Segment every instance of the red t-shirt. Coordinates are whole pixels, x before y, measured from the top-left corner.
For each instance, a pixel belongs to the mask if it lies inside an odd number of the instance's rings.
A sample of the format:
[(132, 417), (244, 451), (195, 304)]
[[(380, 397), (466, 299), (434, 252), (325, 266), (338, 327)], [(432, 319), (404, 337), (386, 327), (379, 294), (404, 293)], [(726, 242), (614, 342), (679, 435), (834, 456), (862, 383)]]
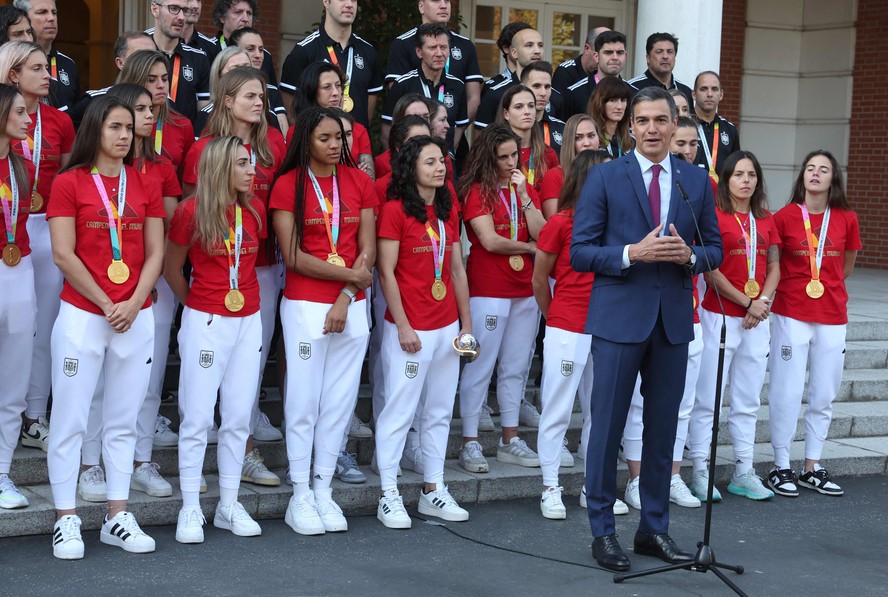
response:
[[(510, 255), (490, 253), (482, 245), (470, 223), (473, 219), (484, 216), (492, 216), (496, 233), (505, 238), (510, 238), (510, 212), (498, 195), (495, 199), (492, 211), (483, 204), (480, 187), (477, 183), (472, 185), (463, 205), (463, 217), (466, 224), (466, 233), (472, 245), (466, 265), (470, 295), (497, 298), (521, 298), (533, 296), (532, 285), (533, 262), (529, 254), (522, 254), (524, 268), (520, 271), (514, 271), (510, 265)], [(519, 196), (517, 241), (528, 242), (530, 238), (525, 217), (520, 207), (521, 199)], [(538, 196), (532, 187), (527, 186), (528, 193), (538, 210), (540, 205)], [(507, 202), (510, 195), (503, 189)]]
[(564, 173), (561, 166), (557, 166), (547, 171), (541, 184), (539, 195), (542, 202), (553, 199), (557, 201), (559, 197), (563, 184)]
[[(383, 205), (378, 222), (378, 237), (396, 240), (400, 243), (395, 275), (399, 288), (405, 313), (411, 326), (418, 330), (435, 330), (448, 326), (458, 319), (458, 313), (450, 268), (453, 243), (460, 243), (458, 215), (454, 207), (445, 223), (446, 246), (441, 279), (447, 287), (447, 293), (442, 301), (435, 300), (430, 293), (435, 279), (434, 259), (430, 237), (426, 229), (426, 225), (407, 215), (400, 200), (391, 200)], [(437, 234), (438, 224), (433, 205), (426, 208), (428, 221)], [(395, 322), (388, 308), (385, 315), (386, 321)]]
[[(375, 209), (377, 202), (377, 197), (371, 180), (362, 170), (338, 164), (337, 168), (340, 203), (340, 229), (336, 248), (338, 255), (344, 259), (347, 267), (352, 267), (359, 254), (359, 232), (362, 209)], [(305, 203), (301, 251), (325, 261), (332, 250), (327, 233), (324, 216), (309, 177), (306, 174), (303, 195)], [(284, 296), (291, 300), (302, 300), (330, 304), (334, 303), (344, 285), (343, 281), (315, 279), (287, 268)], [(271, 192), (268, 208), (296, 213), (296, 194), (295, 189), (300, 169), (293, 169), (278, 178)], [(326, 199), (332, 222), (333, 177), (317, 177), (320, 188)], [(356, 300), (364, 299), (364, 291), (359, 291)]]
[[(558, 157), (554, 150), (550, 146), (545, 146), (544, 159), (547, 169), (547, 171), (560, 165)], [(520, 157), (521, 163), (524, 167), (525, 176), (528, 176), (527, 170), (530, 163), (531, 147), (520, 148)], [(535, 172), (533, 185), (535, 190), (540, 191), (545, 175), (539, 172)]]
[[(253, 193), (260, 200), (267, 212), (269, 190), (273, 180), (286, 154), (286, 148), (282, 134), (276, 129), (268, 127), (268, 142), (273, 158), (273, 163), (271, 167), (265, 167), (256, 162)], [(215, 137), (207, 136), (199, 139), (193, 144), (186, 157), (183, 172), (183, 183), (191, 185), (197, 185), (199, 160), (205, 147)], [(256, 267), (268, 266), (276, 263), (275, 249), (272, 243), (264, 243), (257, 258)], [(250, 152), (250, 144), (245, 146)]]
[[(37, 184), (37, 189), (44, 201), (44, 206), (38, 213), (46, 213), (53, 181), (61, 168), (61, 155), (71, 154), (75, 133), (72, 122), (68, 115), (46, 104), (39, 104), (39, 110), (41, 117), (41, 151)], [(33, 137), (36, 126), (37, 112), (30, 115), (31, 122), (28, 128), (28, 136), (25, 141), (12, 141), (12, 149), (19, 155), (26, 155), (22, 146), (26, 142), (33, 160), (34, 141)]]
[(382, 177), (391, 174), (392, 170), (391, 163), (391, 154), (389, 149), (378, 155), (374, 159), (374, 167), (377, 180)]
[[(256, 217), (247, 209), (242, 210), (243, 237), (238, 270), (238, 287), (244, 296), (244, 308), (237, 312), (231, 312), (225, 307), (224, 300), (230, 289), (229, 272), (229, 258), (226, 246), (221, 241), (208, 253), (204, 250), (200, 241), (194, 239), (196, 198), (190, 198), (179, 204), (170, 224), (169, 241), (188, 248), (188, 258), (192, 265), (191, 286), (185, 306), (199, 311), (223, 316), (244, 317), (258, 312), (260, 304), (259, 286), (255, 268), (262, 239), (267, 237), (267, 229), (264, 204), (255, 197), (250, 204), (256, 212)], [(228, 210), (229, 225), (233, 230), (235, 223), (235, 209), (233, 205)]]
[(175, 170), (170, 161), (162, 156), (158, 156), (158, 160), (153, 162), (148, 160), (143, 160), (138, 169), (141, 174), (149, 181), (145, 184), (156, 184), (162, 197), (180, 197), (183, 193)]
[[(739, 218), (745, 230), (749, 233), (750, 223), (748, 213), (727, 214), (717, 209), (716, 212), (720, 229), (724, 256), (719, 270), (737, 291), (744, 292), (744, 287), (749, 278), (744, 237), (736, 220), (735, 215)], [(755, 278), (762, 289), (767, 271), (767, 252), (771, 245), (780, 245), (780, 238), (774, 226), (774, 217), (769, 213), (765, 218), (756, 218), (756, 273)], [(726, 316), (743, 317), (747, 314), (744, 307), (724, 298), (723, 303)], [(721, 312), (713, 289), (709, 287), (706, 292), (702, 307), (711, 312)]]
[[(30, 210), (31, 200), (31, 191), (34, 182), (35, 168), (29, 160), (23, 160), (27, 174), (27, 186), (22, 186), (21, 182), (17, 181), (18, 186), (17, 191), (19, 203), (14, 233), (14, 244), (20, 249), (22, 257), (31, 254), (29, 237), (26, 225)], [(1, 159), (0, 164), (0, 183), (3, 189), (3, 196), (0, 200), (4, 202), (8, 209), (11, 217), (12, 213), (12, 199), (10, 181), (10, 159)], [(6, 224), (6, 218), (4, 212), (0, 211), (2, 226), (0, 226), (0, 251), (8, 244)]]
[[(774, 215), (774, 224), (782, 244), (780, 267), (781, 275), (772, 309), (775, 313), (806, 322), (835, 325), (846, 324), (848, 296), (844, 280), (844, 264), (845, 252), (858, 250), (862, 248), (857, 217), (853, 211), (832, 208), (820, 273), (820, 280), (825, 290), (824, 295), (817, 299), (808, 298), (805, 289), (811, 278), (809, 248), (800, 205), (791, 202)], [(811, 229), (819, 243), (824, 214), (810, 214)]]
[[(122, 259), (129, 268), (130, 276), (123, 284), (115, 284), (108, 279), (107, 269), (113, 260), (107, 213), (88, 167), (74, 169), (57, 176), (52, 188), (50, 207), (46, 218), (61, 217), (74, 217), (76, 226), (75, 255), (79, 258), (98, 285), (115, 304), (131, 297), (138, 283), (144, 261), (144, 227), (146, 218), (164, 218), (165, 214), (161, 196), (155, 185), (145, 185), (137, 170), (126, 165), (127, 183), (125, 211), (122, 215), (123, 227), (121, 243)], [(61, 299), (83, 310), (98, 314), (105, 314), (99, 307), (76, 291), (66, 279), (61, 295)], [(102, 178), (109, 200), (116, 206), (118, 202), (118, 188), (119, 178)], [(151, 305), (150, 296), (143, 305), (143, 309)]]
[[(167, 121), (162, 128), (163, 134), (161, 149), (161, 156), (169, 160), (173, 166), (175, 170), (179, 171), (191, 147), (194, 143), (194, 132), (192, 122), (188, 119), (178, 115), (170, 114)], [(154, 136), (156, 136), (157, 128), (155, 123)]]
[(590, 272), (576, 272), (570, 265), (570, 251), (573, 223), (573, 212), (565, 210), (554, 214), (542, 228), (538, 241), (538, 249), (557, 256), (552, 273), (555, 283), (553, 295), (545, 325), (576, 333), (584, 333), (594, 275)]

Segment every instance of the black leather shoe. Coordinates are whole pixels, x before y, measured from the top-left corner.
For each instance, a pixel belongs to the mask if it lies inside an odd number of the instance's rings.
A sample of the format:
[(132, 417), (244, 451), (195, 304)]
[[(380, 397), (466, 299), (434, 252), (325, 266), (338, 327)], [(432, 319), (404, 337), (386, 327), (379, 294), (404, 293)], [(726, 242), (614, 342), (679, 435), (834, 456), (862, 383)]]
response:
[(622, 572), (629, 570), (630, 566), (630, 561), (618, 543), (616, 534), (612, 534), (606, 536), (594, 538), (592, 547), (593, 551), (593, 556), (600, 565), (607, 569)]
[(667, 533), (649, 534), (637, 532), (634, 541), (634, 550), (636, 554), (643, 555), (647, 555), (657, 557), (669, 563), (677, 563), (693, 561), (695, 557), (691, 554), (681, 550)]

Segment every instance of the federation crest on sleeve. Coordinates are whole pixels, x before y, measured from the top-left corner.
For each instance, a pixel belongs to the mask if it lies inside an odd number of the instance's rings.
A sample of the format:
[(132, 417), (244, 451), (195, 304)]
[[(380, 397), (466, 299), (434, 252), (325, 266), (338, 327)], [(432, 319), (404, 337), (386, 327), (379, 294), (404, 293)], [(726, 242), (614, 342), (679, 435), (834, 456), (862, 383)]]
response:
[(458, 60), (457, 61), (462, 59), (462, 53), (460, 48), (455, 46), (451, 47), (451, 56), (454, 60)]
[(419, 371), (419, 363), (415, 362), (407, 361), (405, 368), (405, 376), (410, 379), (412, 379), (416, 377)]
[(574, 364), (573, 361), (561, 360), (561, 374), (566, 377), (571, 376), (573, 372), (573, 368)]
[(299, 357), (304, 360), (308, 360), (311, 356), (311, 343), (300, 342), (299, 344), (298, 351)]
[(185, 65), (182, 70), (183, 76), (185, 80), (189, 81), (193, 81), (194, 76), (194, 72), (193, 67), (189, 65)]
[(792, 356), (792, 347), (784, 344), (781, 348), (781, 356), (783, 360), (787, 361), (791, 360)]
[(493, 315), (487, 315), (485, 318), (485, 328), (491, 331), (496, 330), (498, 317)]
[(71, 377), (75, 376), (78, 371), (78, 366), (79, 362), (78, 359), (69, 358), (65, 358), (63, 365), (63, 371), (66, 376)]
[(199, 363), (202, 368), (208, 368), (212, 366), (214, 359), (214, 351), (205, 350), (201, 350), (199, 357)]

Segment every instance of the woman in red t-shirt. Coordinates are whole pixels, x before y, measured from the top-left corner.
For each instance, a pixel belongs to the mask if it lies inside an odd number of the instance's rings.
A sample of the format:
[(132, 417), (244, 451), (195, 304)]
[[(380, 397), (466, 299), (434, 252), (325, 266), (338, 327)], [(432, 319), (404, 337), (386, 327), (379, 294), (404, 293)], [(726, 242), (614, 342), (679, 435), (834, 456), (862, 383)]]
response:
[(128, 55), (115, 83), (132, 83), (146, 87), (152, 95), (152, 111), (155, 121), (153, 137), (155, 152), (169, 160), (176, 171), (180, 172), (186, 156), (194, 140), (194, 130), (191, 121), (177, 112), (168, 100), (170, 91), (168, 77), (168, 61), (165, 55), (158, 51), (140, 50)]
[[(842, 495), (842, 490), (819, 463), (832, 416), (832, 403), (840, 388), (844, 363), (848, 295), (844, 280), (853, 272), (858, 251), (862, 248), (857, 217), (851, 209), (846, 197), (842, 172), (832, 154), (823, 150), (815, 150), (807, 156), (794, 184), (790, 202), (774, 215), (775, 225), (782, 242), (780, 257), (780, 281), (773, 303), (773, 326), (771, 338), (769, 396), (771, 441), (775, 456), (775, 466), (767, 478), (769, 487), (780, 495), (794, 497), (798, 494), (797, 484), (827, 495)], [(789, 466), (789, 454), (796, 427), (809, 359), (811, 364), (807, 395), (808, 406), (805, 412), (805, 461), (798, 478)]]
[(405, 143), (397, 155), (387, 201), (380, 211), (377, 270), (388, 307), (383, 322), (382, 354), (386, 402), (376, 421), (376, 461), (381, 479), (382, 496), (379, 502), (377, 517), (388, 528), (410, 528), (411, 523), (397, 488), (397, 474), (402, 452), (425, 386), (434, 389), (425, 393), (420, 429), (424, 485), (419, 500), (419, 513), (453, 521), (468, 521), (469, 514), (457, 504), (444, 484), (444, 462), (459, 373), (459, 357), (453, 346), (454, 338), (472, 332), (468, 287), (460, 249), (460, 227), (455, 201), (446, 184), (446, 144), (429, 136), (419, 136)]
[(497, 399), (500, 409), (503, 436), (496, 455), (499, 461), (531, 467), (540, 466), (538, 457), (517, 434), (519, 416), (540, 316), (532, 290), (533, 255), (536, 250), (535, 240), (544, 223), (537, 195), (522, 173), (519, 158), (519, 138), (504, 124), (494, 124), (485, 128), (472, 145), (459, 186), (467, 235), (471, 245), (466, 268), (470, 290), (473, 330), (482, 347), (479, 358), (465, 367), (460, 384), (460, 408), (463, 425), (463, 447), (460, 454), (460, 465), (470, 472), (487, 472), (489, 468), (478, 441), (478, 422), (497, 360)]
[[(178, 300), (185, 305), (179, 336), (179, 350), (181, 358), (179, 405), (182, 419), (179, 430), (179, 471), (183, 504), (178, 517), (176, 540), (182, 543), (203, 543), (203, 517), (198, 499), (208, 431), (213, 426), (216, 397), (221, 391), (218, 460), (220, 496), (213, 525), (241, 536), (259, 536), (262, 530), (237, 500), (255, 393), (259, 381), (262, 340), (259, 285), (255, 264), (267, 232), (264, 204), (250, 193), (255, 173), (248, 150), (239, 138), (220, 136), (207, 143), (201, 156), (195, 195), (180, 204), (171, 222), (163, 273)], [(187, 258), (192, 266), (190, 287), (182, 271)]]
[(127, 507), (134, 457), (136, 420), (150, 377), (154, 327), (150, 296), (162, 267), (164, 208), (158, 186), (145, 184), (138, 171), (127, 164), (133, 155), (133, 110), (115, 97), (103, 97), (90, 103), (72, 151), (71, 165), (55, 179), (47, 212), (55, 260), (65, 277), (59, 314), (52, 332), (52, 383), (54, 399), (54, 422), (49, 444), (47, 463), (58, 517), (53, 536), (53, 555), (63, 559), (83, 558), (80, 520), (74, 509), (82, 440), (86, 431), (89, 410), (99, 380), (104, 377), (103, 427), (103, 450), (107, 481), (108, 515), (101, 529), (101, 541), (135, 553), (153, 552), (155, 541), (143, 533)]
[(335, 110), (312, 107), (302, 112), (296, 122), (293, 140), (269, 199), (274, 227), (287, 270), (281, 312), (284, 341), (288, 358), (285, 412), (288, 457), (294, 490), (284, 521), (297, 533), (310, 535), (347, 530), (347, 522), (332, 497), (331, 482), (336, 466), (341, 442), (356, 404), (363, 359), (367, 348), (369, 328), (364, 290), (371, 285), (376, 240), (374, 210), (377, 201), (372, 182), (342, 151), (344, 132)]
[(514, 85), (504, 93), (501, 101), (502, 109), (497, 117), (497, 122), (505, 124), (519, 137), (520, 167), (530, 186), (539, 191), (547, 171), (560, 165), (555, 151), (545, 143), (542, 133), (536, 123), (536, 100), (533, 92), (524, 85)]
[(594, 123), (588, 115), (582, 114), (577, 114), (570, 117), (565, 124), (560, 155), (560, 165), (548, 170), (543, 178), (539, 193), (544, 217), (549, 218), (559, 210), (558, 206), (559, 198), (564, 179), (569, 175), (569, 171), (575, 157), (584, 150), (599, 150), (599, 137)]
[[(593, 167), (611, 159), (605, 152), (587, 150), (579, 153), (571, 163), (558, 200), (558, 210), (544, 225), (539, 236), (532, 280), (535, 298), (546, 323), (544, 344), (540, 424), (538, 442), (539, 457), (544, 486), (540, 506), (543, 517), (551, 519), (566, 519), (566, 510), (562, 501), (563, 487), (559, 486), (558, 470), (562, 463), (573, 467), (573, 459), (565, 444), (565, 438), (578, 388), (580, 397), (590, 396), (592, 380), (591, 336), (584, 333), (594, 274), (575, 272), (569, 263), (575, 205), (586, 178)], [(588, 419), (588, 405), (584, 405), (584, 419)], [(550, 276), (555, 279), (554, 290), (550, 286)], [(581, 405), (589, 401), (580, 399)]]
[(59, 309), (63, 277), (53, 261), (49, 230), (45, 215), (52, 184), (58, 172), (67, 165), (74, 140), (74, 127), (68, 115), (44, 103), (49, 93), (50, 78), (47, 58), (40, 46), (29, 42), (8, 42), (0, 47), (0, 82), (17, 86), (25, 101), (27, 111), (31, 119), (27, 139), (12, 144), (13, 150), (27, 159), (35, 166), (37, 174), (32, 190), (30, 209), (33, 216), (28, 219), (27, 226), (34, 270), (37, 315), (31, 372), (21, 438), (23, 446), (47, 449), (49, 426), (47, 418), (47, 407), (51, 386), (50, 339), (51, 331)]
[(726, 327), (724, 350), (724, 375), (721, 391), (729, 378), (738, 381), (732, 384), (728, 425), (732, 442), (735, 466), (728, 492), (754, 500), (762, 500), (774, 497), (753, 469), (756, 421), (770, 346), (770, 334), (768, 324), (770, 302), (780, 278), (778, 258), (780, 239), (775, 229), (773, 216), (764, 208), (767, 203), (761, 167), (753, 153), (739, 150), (728, 157), (722, 169), (716, 196), (717, 215), (722, 238), (724, 257), (722, 264), (706, 276), (708, 287), (702, 304), (701, 319), (704, 346), (696, 388), (696, 398), (690, 421), (688, 444), (694, 467), (693, 490), (703, 500), (708, 486), (708, 468), (722, 324)]
[(0, 84), (0, 188), (0, 199), (4, 226), (0, 240), (1, 255), (0, 268), (0, 315), (0, 360), (7, 372), (0, 394), (0, 508), (7, 509), (26, 507), (29, 503), (27, 498), (19, 492), (9, 476), (13, 455), (21, 429), (21, 416), (25, 409), (34, 338), (36, 316), (34, 276), (27, 226), (30, 208), (30, 200), (35, 171), (33, 165), (12, 151), (12, 141), (25, 141), (30, 120), (23, 97), (13, 86)]

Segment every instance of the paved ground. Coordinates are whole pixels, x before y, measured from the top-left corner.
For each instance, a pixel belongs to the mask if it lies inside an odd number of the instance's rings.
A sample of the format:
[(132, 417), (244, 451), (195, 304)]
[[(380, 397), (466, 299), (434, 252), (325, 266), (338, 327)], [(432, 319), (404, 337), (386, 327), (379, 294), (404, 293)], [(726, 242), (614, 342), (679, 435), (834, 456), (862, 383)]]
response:
[[(567, 522), (544, 521), (534, 500), (493, 503), (471, 507), (472, 520), (443, 527), (415, 519), (412, 531), (400, 532), (383, 528), (374, 515), (349, 517), (349, 533), (312, 538), (297, 536), (281, 520), (263, 521), (264, 536), (256, 539), (238, 538), (207, 525), (204, 545), (187, 547), (174, 542), (174, 527), (151, 527), (159, 549), (153, 554), (138, 556), (99, 544), (97, 532), (86, 533), (86, 558), (79, 562), (63, 562), (53, 559), (48, 535), (0, 540), (0, 583), (3, 595), (119, 595), (138, 591), (142, 596), (181, 593), (194, 595), (482, 595), (486, 597), (544, 594), (575, 595), (731, 595), (714, 575), (680, 571), (614, 584), (610, 573), (593, 566), (586, 513), (570, 497)], [(744, 565), (745, 574), (731, 577), (750, 595), (828, 595), (883, 596), (888, 586), (888, 520), (885, 496), (888, 491), (888, 476), (842, 479), (847, 496), (833, 499), (806, 491), (798, 500), (778, 499), (762, 504), (729, 495), (715, 508), (712, 547), (722, 561)], [(702, 536), (703, 511), (673, 508), (672, 535), (687, 550)], [(630, 547), (638, 516), (636, 512), (617, 520), (623, 546)], [(630, 554), (634, 571), (657, 565), (660, 561)]]

